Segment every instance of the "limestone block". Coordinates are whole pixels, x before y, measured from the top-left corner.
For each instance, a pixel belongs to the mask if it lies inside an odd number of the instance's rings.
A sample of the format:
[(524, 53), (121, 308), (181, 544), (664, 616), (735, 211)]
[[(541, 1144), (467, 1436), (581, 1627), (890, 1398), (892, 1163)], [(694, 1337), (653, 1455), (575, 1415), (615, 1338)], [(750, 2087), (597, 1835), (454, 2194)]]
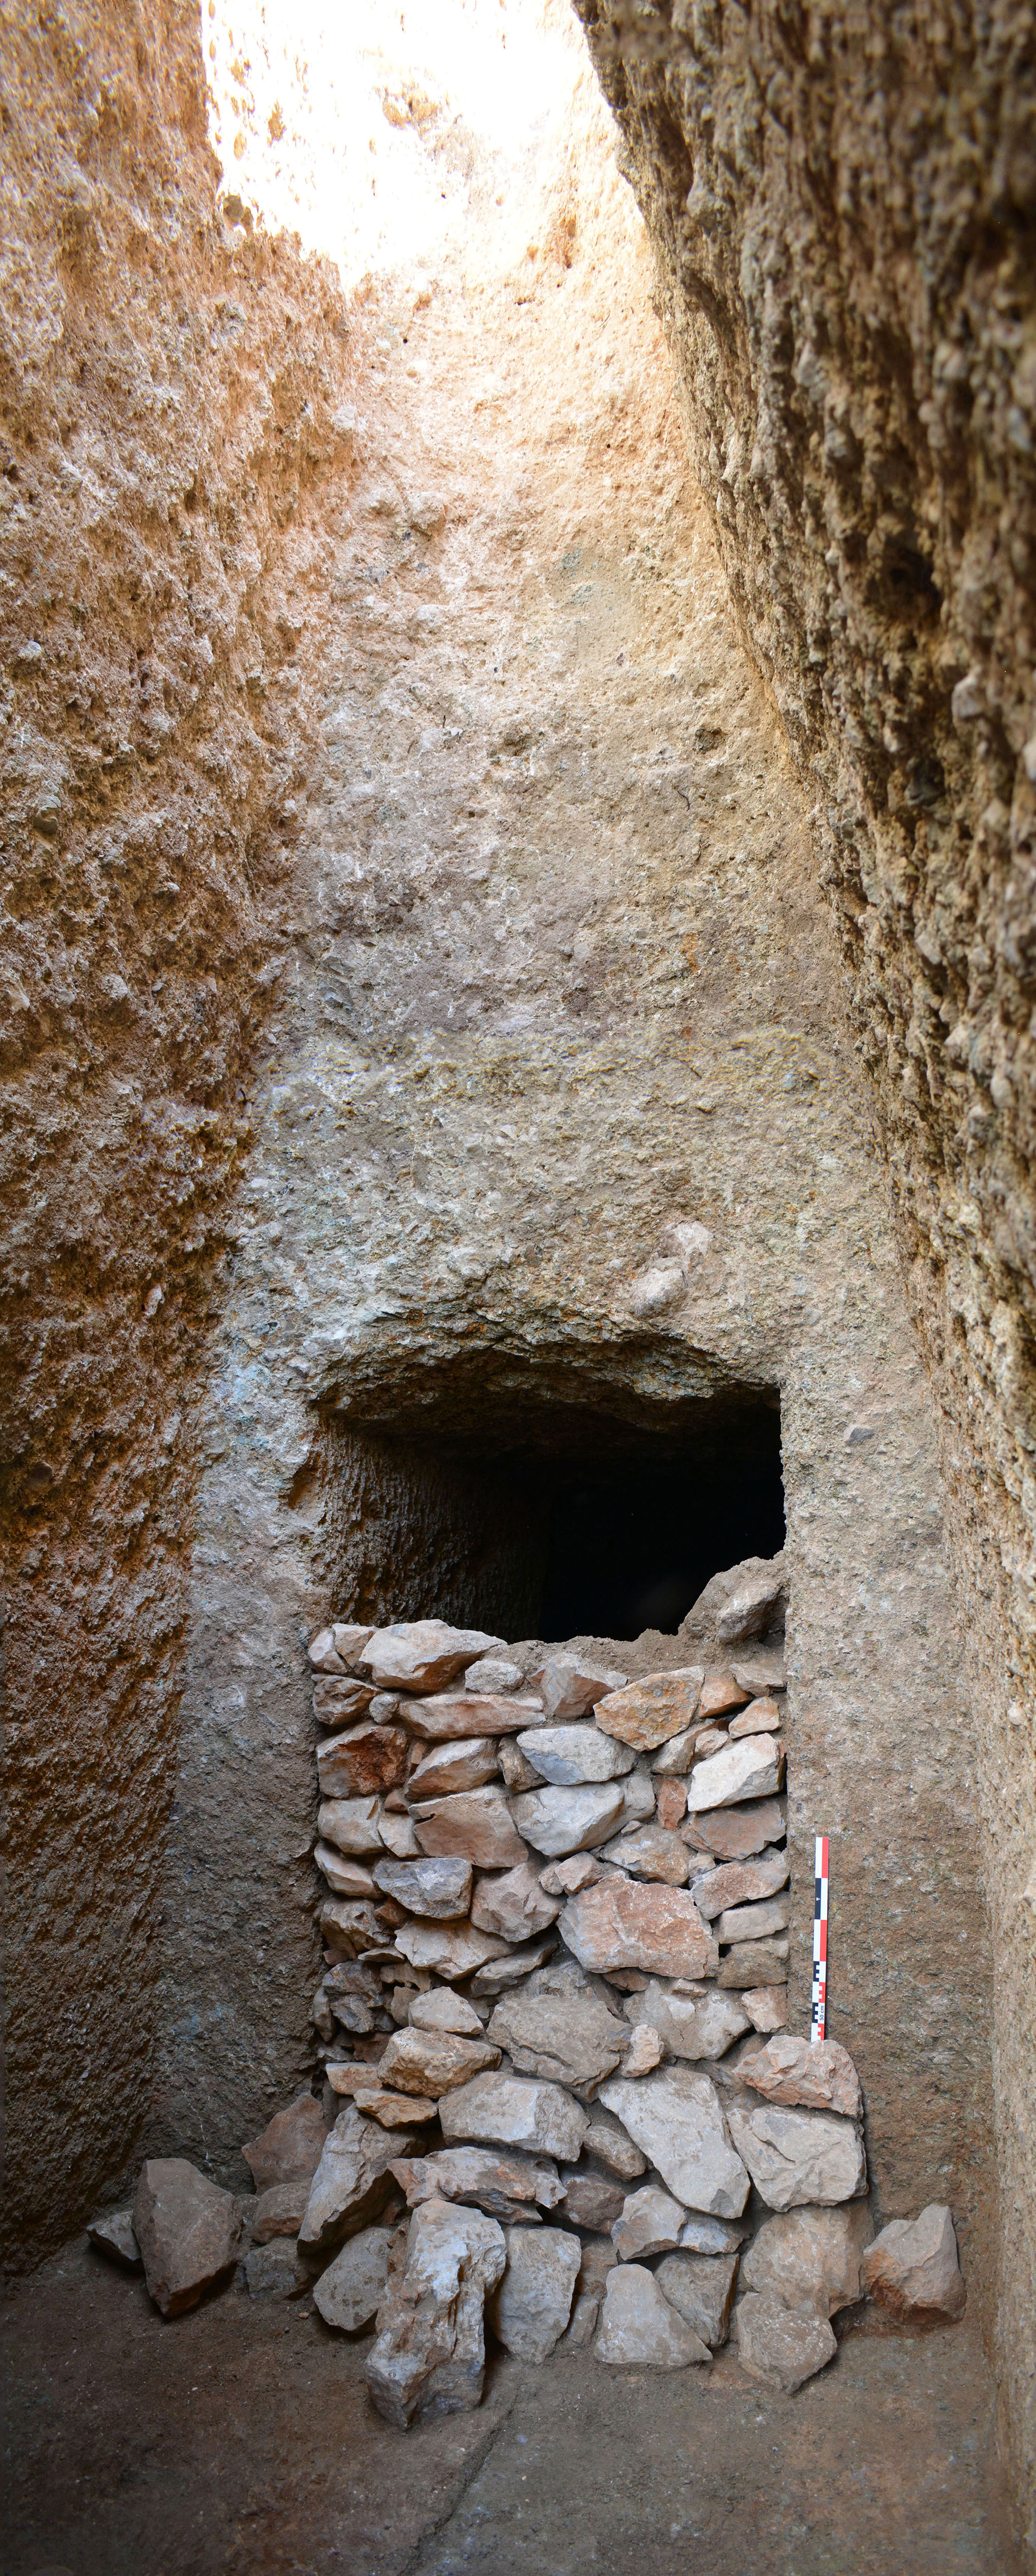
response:
[(749, 2292), (738, 2303), (733, 2316), (740, 2365), (751, 2378), (774, 2381), (791, 2394), (829, 2363), (837, 2352), (836, 2338), (826, 2319), (804, 2310), (791, 2310), (770, 2296)]
[(562, 2168), (560, 2179), (564, 2186), (564, 2196), (560, 2205), (563, 2216), (574, 2226), (595, 2231), (609, 2231), (621, 2214), (626, 2194), (618, 2184), (581, 2166)]
[(631, 1968), (678, 1978), (699, 1978), (717, 1973), (718, 1951), (689, 1893), (657, 1883), (635, 1883), (616, 1871), (567, 1902), (558, 1927), (567, 1946), (585, 1968), (602, 1972)]
[(307, 2206), (312, 2178), (303, 2173), (288, 2181), (273, 2185), (240, 2204), (243, 2223), (254, 2245), (262, 2246), (280, 2237), (297, 2238)]
[(369, 2227), (354, 2235), (313, 2286), (313, 2303), (325, 2323), (334, 2329), (355, 2335), (372, 2325), (388, 2283), (390, 2240), (387, 2228)]
[(611, 2225), (610, 2232), (620, 2262), (636, 2261), (668, 2251), (679, 2244), (687, 2213), (684, 2208), (658, 2185), (646, 2185), (625, 2197), (619, 2216)]
[(379, 1946), (384, 1939), (384, 1929), (377, 1919), (372, 1901), (328, 1898), (321, 1906), (318, 1918), (321, 1934), (325, 1944), (357, 1959), (363, 1951)]
[(373, 1633), (371, 1628), (336, 1622), (316, 1633), (307, 1650), (310, 1663), (317, 1671), (346, 1671), (357, 1662)]
[(555, 1921), (560, 1910), (560, 1898), (546, 1895), (534, 1864), (527, 1860), (502, 1875), (479, 1878), (471, 1905), (471, 1920), (476, 1927), (502, 1936), (510, 1941), (521, 1942), (543, 1931)]
[(437, 1742), (453, 1739), (498, 1738), (537, 1728), (545, 1717), (539, 1698), (468, 1692), (459, 1693), (445, 1693), (398, 1703), (400, 1718), (422, 1737)]
[(520, 2147), (566, 2162), (577, 2161), (588, 2122), (587, 2110), (556, 2083), (522, 2077), (503, 2067), (499, 2071), (483, 2074), (444, 2098), (440, 2113), (443, 2136), (447, 2143), (460, 2140)]
[(728, 1670), (713, 1671), (706, 1675), (699, 1701), (699, 1717), (704, 1721), (735, 1713), (746, 1704), (750, 1696), (732, 1668)]
[(611, 1781), (631, 1771), (636, 1758), (635, 1749), (614, 1740), (594, 1723), (548, 1725), (517, 1739), (520, 1750), (534, 1763), (543, 1780), (550, 1785), (565, 1787)]
[(322, 1797), (352, 1799), (397, 1787), (407, 1778), (408, 1740), (402, 1728), (377, 1725), (366, 1719), (342, 1733), (331, 1736), (317, 1749), (317, 1768)]
[(377, 2218), (393, 2191), (390, 2161), (417, 2143), (416, 2133), (408, 2139), (388, 2132), (382, 2125), (363, 2116), (353, 2102), (338, 2117), (327, 2138), (312, 2184), (299, 2237), (300, 2253), (330, 2252)]
[(379, 1819), (382, 1803), (375, 1794), (360, 1798), (330, 1798), (322, 1801), (318, 1810), (317, 1826), (320, 1837), (351, 1858), (380, 1853), (383, 1848)]
[(378, 1690), (392, 1689), (421, 1694), (441, 1691), (470, 1665), (486, 1654), (506, 1652), (506, 1641), (478, 1631), (453, 1628), (440, 1620), (428, 1619), (373, 1632), (355, 1660), (369, 1671)]
[(651, 2271), (631, 2262), (618, 2267), (607, 2276), (601, 2317), (593, 2347), (595, 2358), (605, 2364), (673, 2370), (710, 2361), (709, 2350), (664, 2297)]
[(697, 1714), (705, 1669), (696, 1666), (645, 1677), (611, 1693), (597, 1704), (596, 1721), (599, 1728), (641, 1752), (649, 1752), (689, 1728)]
[(794, 2308), (806, 2309), (826, 2317), (862, 2298), (861, 2263), (873, 2238), (873, 2224), (867, 2203), (858, 2200), (838, 2206), (793, 2208), (765, 2220), (742, 2257), (741, 2289), (755, 2291)]
[(597, 1883), (602, 1875), (602, 1867), (588, 1851), (569, 1855), (558, 1862), (549, 1863), (539, 1874), (540, 1885), (549, 1896), (575, 1894), (583, 1887)]
[(654, 1781), (646, 1760), (638, 1759), (633, 1768), (621, 1782), (623, 1804), (619, 1822), (623, 1831), (645, 1824), (654, 1816), (656, 1803)]
[(717, 1981), (721, 1989), (739, 1991), (765, 1983), (775, 1985), (788, 1979), (789, 1942), (786, 1935), (779, 1934), (768, 1940), (742, 1941), (724, 1953), (720, 1960)]
[(663, 2060), (666, 2054), (665, 2044), (657, 2031), (644, 2022), (634, 2024), (623, 2066), (623, 2072), (627, 2079), (639, 2078), (654, 2070)]
[(683, 1838), (691, 1846), (711, 1854), (719, 1861), (745, 1860), (780, 1841), (786, 1830), (786, 1818), (781, 1800), (774, 1797), (734, 1806), (702, 1811), (691, 1816), (682, 1830)]
[(601, 1857), (636, 1878), (679, 1886), (686, 1885), (691, 1873), (690, 1853), (677, 1832), (668, 1830), (657, 1822), (626, 1830), (605, 1846)]
[(786, 1884), (791, 1870), (787, 1853), (766, 1851), (756, 1859), (725, 1864), (710, 1872), (700, 1887), (696, 1887), (695, 1900), (706, 1919), (711, 1921), (729, 1909), (774, 1897)]
[[(790, 1897), (785, 1894), (758, 1903), (724, 1908), (715, 1927), (720, 1944), (750, 1943), (779, 1936), (787, 1930), (790, 1919)], [(711, 1894), (710, 1883), (706, 1882), (705, 1895)]]
[(966, 2301), (952, 2216), (946, 2205), (932, 2204), (925, 2208), (916, 2221), (892, 2220), (861, 2259), (861, 2277), (866, 2294), (903, 2320), (923, 2324), (953, 2321), (963, 2313)]
[(618, 2069), (624, 2053), (625, 2027), (592, 1991), (554, 1993), (533, 1991), (537, 1981), (533, 1978), (531, 1985), (505, 1997), (496, 2007), (488, 2026), (490, 2038), (506, 2053), (517, 2071), (566, 2085), (584, 2100), (589, 2100), (604, 2078)]
[(325, 2066), (325, 2073), (332, 2090), (341, 2095), (351, 2095), (357, 2108), (367, 2119), (393, 2131), (403, 2129), (411, 2131), (438, 2118), (438, 2104), (435, 2098), (389, 2090), (382, 2085), (377, 2068), (349, 2061), (340, 2064), (332, 2061)]
[(681, 2249), (708, 2256), (736, 2252), (750, 2236), (750, 2220), (726, 2221), (700, 2213), (690, 2213), (687, 2219), (680, 2240)]
[(375, 1890), (370, 1868), (363, 1863), (346, 1857), (331, 1844), (318, 1841), (314, 1851), (314, 1861), (334, 1895), (353, 1897), (371, 1896)]
[(534, 1763), (521, 1748), (517, 1736), (501, 1736), (498, 1740), (499, 1766), (508, 1792), (515, 1795), (543, 1785), (543, 1776)]
[(671, 1990), (657, 1980), (651, 1980), (644, 1995), (630, 1996), (624, 2009), (631, 2023), (649, 2023), (660, 2035), (672, 2056), (688, 2060), (718, 2059), (753, 2025), (739, 1998), (715, 1992), (683, 1995)]
[(142, 2256), (133, 2228), (131, 2207), (127, 2206), (103, 2214), (88, 2224), (86, 2232), (90, 2243), (118, 2268), (133, 2272), (142, 2270)]
[(653, 1766), (653, 1773), (658, 1821), (668, 1832), (677, 1829), (683, 1820), (686, 1812), (686, 1785), (680, 1778), (661, 1776), (658, 1766)]
[(423, 1852), (431, 1856), (463, 1857), (480, 1869), (505, 1871), (527, 1860), (528, 1853), (500, 1791), (486, 1787), (440, 1799), (432, 1808), (423, 1803), (413, 1808), (417, 1837)]
[(854, 2123), (825, 2113), (757, 2105), (749, 2111), (731, 2099), (727, 2112), (730, 2134), (762, 2198), (771, 2209), (782, 2210), (812, 2204), (833, 2205), (863, 2194), (867, 2189), (866, 2160), (861, 2133)]
[(465, 1691), (470, 1694), (487, 1693), (496, 1694), (521, 1691), (524, 1677), (521, 1667), (504, 1656), (486, 1656), (465, 1668)]
[(472, 1885), (472, 1867), (469, 1860), (455, 1857), (423, 1857), (409, 1864), (387, 1859), (376, 1864), (373, 1873), (374, 1884), (381, 1893), (393, 1897), (412, 1914), (434, 1920), (454, 1920), (468, 1916)]
[(613, 1829), (623, 1810), (623, 1792), (615, 1784), (606, 1783), (573, 1788), (549, 1787), (517, 1796), (513, 1806), (514, 1824), (534, 1849), (549, 1857), (557, 1857), (602, 1843)]
[(295, 2298), (303, 2295), (313, 2287), (313, 2272), (299, 2258), (295, 2242), (286, 2238), (278, 2238), (264, 2246), (252, 2248), (245, 2257), (241, 2268), (249, 2296), (253, 2298)]
[(464, 1979), (487, 1962), (507, 1952), (508, 1944), (501, 1938), (475, 1929), (468, 1923), (455, 1924), (413, 1921), (401, 1925), (395, 1933), (395, 1947), (415, 1968), (432, 1972), (447, 1981)]
[(534, 2230), (519, 2226), (506, 2229), (507, 2265), (489, 2300), (487, 2314), (498, 2340), (519, 2359), (534, 2363), (544, 2362), (568, 2324), (581, 2257), (580, 2238), (555, 2226)]
[(713, 2353), (728, 2341), (734, 2293), (738, 2275), (739, 2257), (737, 2252), (708, 2256), (681, 2251), (667, 2254), (654, 2276), (664, 2296)]
[(379, 1820), (382, 1843), (396, 1860), (412, 1860), (420, 1857), (420, 1849), (411, 1817), (407, 1814), (394, 1811), (390, 1800), (385, 1800)]
[(411, 2208), (435, 2197), (478, 2207), (499, 2220), (539, 2224), (540, 2212), (564, 2205), (564, 2187), (553, 2160), (470, 2146), (452, 2146), (424, 2157), (400, 2159), (391, 2168)]
[(480, 1997), (495, 1996), (516, 1984), (524, 1983), (531, 1972), (537, 1970), (550, 1959), (557, 1946), (557, 1935), (552, 1925), (535, 1941), (503, 1949), (500, 1954), (480, 1967), (472, 1981), (471, 1993)]
[(636, 2084), (614, 2077), (602, 2087), (602, 2101), (614, 2112), (685, 2208), (724, 2217), (739, 2218), (749, 2197), (749, 2175), (732, 2141), (715, 2086), (707, 2076), (684, 2064), (666, 2068)]
[(732, 1717), (728, 1729), (728, 1740), (739, 1740), (743, 1737), (761, 1733), (779, 1733), (784, 1720), (785, 1711), (772, 1697), (763, 1696), (753, 1700), (746, 1708)]
[(784, 1561), (782, 1556), (774, 1559), (772, 1568), (759, 1571), (747, 1576), (731, 1590), (715, 1622), (715, 1634), (722, 1645), (736, 1644), (763, 1634), (776, 1611), (786, 1584)]
[(501, 2048), (483, 2039), (443, 2031), (429, 2031), (407, 2028), (392, 2035), (376, 2070), (383, 2086), (405, 2093), (436, 2098), (500, 2062)]
[(378, 2314), (378, 2333), (364, 2373), (375, 2409), (400, 2430), (420, 2415), (452, 2413), (476, 2407), (481, 2399), (485, 2365), (484, 2302), (504, 2270), (507, 2246), (499, 2224), (479, 2211), (463, 2209), (443, 2200), (422, 2203), (410, 2221), (405, 2268), (390, 2285)]
[(375, 1695), (369, 1683), (346, 1679), (336, 1680), (324, 1678), (318, 1681), (313, 1690), (314, 1717), (318, 1726), (325, 1730), (340, 1729), (358, 1720), (368, 1713)]
[(215, 2185), (184, 2158), (152, 2159), (143, 2165), (133, 2205), (132, 2224), (142, 2258), (148, 2292), (164, 2316), (179, 2316), (194, 2307), (206, 2291), (228, 2276), (237, 2258), (241, 2234), (241, 2215), (233, 2195)]
[(529, 1677), (542, 1701), (547, 1721), (586, 1718), (600, 1700), (609, 1693), (625, 1685), (626, 1676), (585, 1661), (573, 1654), (560, 1654), (548, 1658), (545, 1664)]
[(583, 2141), (583, 2156), (591, 2156), (624, 2183), (637, 2180), (647, 2169), (647, 2159), (629, 2135), (619, 2119), (597, 2100), (592, 2105)]
[(446, 1987), (412, 1995), (409, 2005), (408, 2016), (410, 2027), (426, 2031), (448, 2031), (477, 2038), (482, 2036), (483, 2025), (472, 2004)]
[(811, 2042), (785, 2033), (744, 2059), (737, 2071), (736, 2082), (783, 2106), (825, 2109), (851, 2119), (859, 2118), (863, 2108), (858, 2073), (848, 2052), (836, 2041)]
[(689, 1814), (769, 1796), (781, 1788), (784, 1774), (784, 1757), (778, 1738), (761, 1734), (727, 1746), (694, 1766), (690, 1776), (687, 1801)]
[(468, 1739), (448, 1740), (434, 1746), (415, 1766), (408, 1778), (407, 1795), (413, 1801), (435, 1798), (479, 1788), (497, 1776), (500, 1768), (500, 1742), (487, 1736), (476, 1736)]
[(763, 2034), (781, 2029), (786, 2025), (788, 2016), (787, 1984), (775, 1984), (767, 1986), (740, 1989), (739, 1999), (742, 2006), (749, 2015), (754, 2029)]

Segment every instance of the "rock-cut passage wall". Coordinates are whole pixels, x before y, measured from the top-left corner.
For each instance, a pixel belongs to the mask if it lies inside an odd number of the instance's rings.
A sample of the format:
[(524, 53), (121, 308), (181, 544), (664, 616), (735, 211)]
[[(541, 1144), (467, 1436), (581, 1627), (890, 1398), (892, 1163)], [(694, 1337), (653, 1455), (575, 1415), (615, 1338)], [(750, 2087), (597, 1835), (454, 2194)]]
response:
[(1003, 2328), (1015, 2456), (1024, 2485), (1036, 2459), (1036, 2196), (1031, 2158), (1036, 2130), (1036, 1772), (1033, 1731), (1036, 1619), (1033, 1458), (1036, 1453), (1033, 1010), (1036, 870), (1036, 298), (1036, 33), (1030, 8), (761, 5), (747, 10), (734, 0), (576, 0), (658, 254), (668, 336), (686, 400), (690, 446), (733, 592), (807, 788), (817, 848), (838, 928), (860, 1049), (875, 1079), (913, 1305), (942, 1412), (956, 1582), (981, 1728), (980, 1772), (997, 1965), (996, 2050), (1005, 2259)]

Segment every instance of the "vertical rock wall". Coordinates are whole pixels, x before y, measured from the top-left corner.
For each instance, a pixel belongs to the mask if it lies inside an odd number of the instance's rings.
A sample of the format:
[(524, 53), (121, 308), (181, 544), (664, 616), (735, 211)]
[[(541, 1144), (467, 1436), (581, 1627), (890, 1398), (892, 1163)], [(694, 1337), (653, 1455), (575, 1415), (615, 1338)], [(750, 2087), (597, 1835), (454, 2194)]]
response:
[(1006, 2261), (1004, 2329), (1017, 2460), (1036, 2458), (1036, 2257), (1032, 2149), (1036, 2126), (1034, 1647), (1033, 1455), (1036, 1426), (1032, 1032), (1036, 710), (1033, 696), (1036, 395), (1036, 47), (1031, 10), (797, 6), (743, 8), (734, 0), (672, 0), (631, 10), (623, 0), (576, 0), (659, 259), (667, 332), (685, 395), (691, 452), (753, 653), (772, 687), (811, 805), (811, 823), (839, 933), (860, 1051), (874, 1075), (914, 1308), (942, 1414), (956, 1581), (981, 1717), (981, 1780), (998, 1971), (997, 2066)]

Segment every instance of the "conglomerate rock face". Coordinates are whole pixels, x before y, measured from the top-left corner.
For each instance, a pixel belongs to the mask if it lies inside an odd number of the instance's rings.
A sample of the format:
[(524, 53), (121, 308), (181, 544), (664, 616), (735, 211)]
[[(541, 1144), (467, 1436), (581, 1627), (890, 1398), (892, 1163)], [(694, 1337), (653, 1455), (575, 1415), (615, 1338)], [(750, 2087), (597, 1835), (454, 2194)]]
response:
[(658, 251), (667, 332), (685, 395), (691, 451), (754, 654), (772, 686), (810, 801), (815, 844), (838, 924), (861, 1051), (874, 1076), (916, 1314), (944, 1416), (954, 1564), (982, 1714), (990, 1884), (1000, 1966), (998, 2033), (1005, 2206), (1011, 2213), (1014, 2332), (1036, 2309), (1027, 2148), (1036, 2119), (1031, 1871), (1036, 1831), (1032, 1726), (1035, 1586), (1032, 1461), (1036, 1444), (1033, 1009), (1036, 782), (1034, 451), (1036, 447), (1036, 50), (1031, 11), (1004, 5), (979, 13), (858, 0), (851, 6), (740, 7), (735, 0), (575, 0), (627, 149), (626, 167)]

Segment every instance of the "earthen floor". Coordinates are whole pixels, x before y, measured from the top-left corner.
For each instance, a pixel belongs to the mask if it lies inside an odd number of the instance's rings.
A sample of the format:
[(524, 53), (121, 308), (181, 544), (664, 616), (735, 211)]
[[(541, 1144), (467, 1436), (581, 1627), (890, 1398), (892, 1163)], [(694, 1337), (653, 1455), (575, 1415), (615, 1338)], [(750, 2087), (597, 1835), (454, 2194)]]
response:
[(302, 2308), (231, 2293), (173, 2324), (161, 2321), (141, 2285), (75, 2248), (16, 2290), (8, 2314), (7, 2576), (411, 2576), (457, 2576), (470, 2569), (515, 2576), (759, 2576), (1014, 2576), (992, 2436), (993, 2387), (970, 2325), (922, 2338), (851, 2331), (832, 2368), (793, 2399), (749, 2384), (726, 2353), (708, 2376), (612, 2372), (577, 2353), (535, 2370), (497, 2356), (481, 2410), (395, 2435), (370, 2412), (361, 2375), (366, 2341), (347, 2346)]

